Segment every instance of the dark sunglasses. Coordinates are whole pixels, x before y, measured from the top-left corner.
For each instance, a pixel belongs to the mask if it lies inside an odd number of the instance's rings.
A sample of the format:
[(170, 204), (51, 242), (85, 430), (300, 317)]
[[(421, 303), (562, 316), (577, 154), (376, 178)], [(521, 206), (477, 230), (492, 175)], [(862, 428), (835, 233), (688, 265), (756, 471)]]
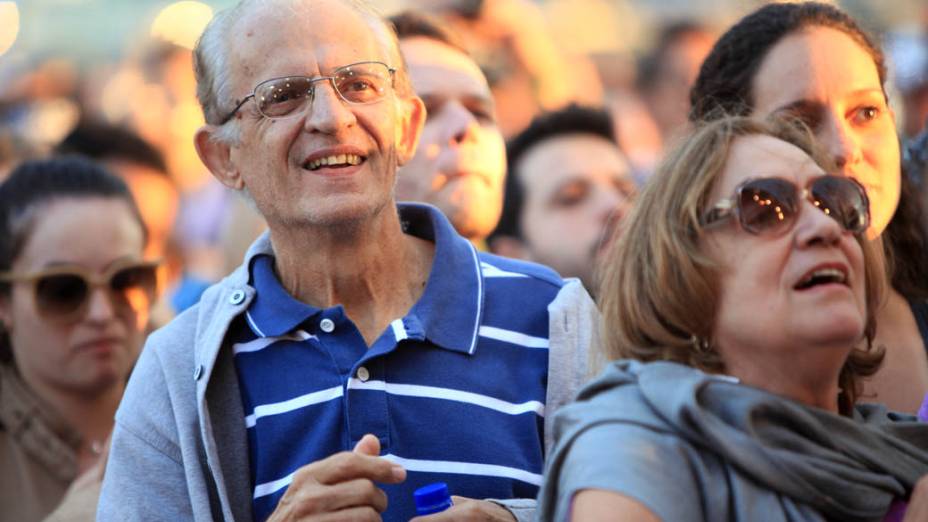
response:
[(26, 274), (8, 273), (0, 273), (0, 281), (11, 283), (32, 283), (34, 292), (37, 313), (44, 318), (64, 321), (77, 319), (83, 316), (90, 300), (91, 291), (97, 288), (105, 289), (111, 302), (118, 312), (140, 312), (150, 307), (156, 297), (158, 282), (157, 272), (159, 261), (121, 263), (114, 265), (102, 274), (92, 273), (82, 267), (67, 266), (50, 268)]
[(864, 188), (855, 180), (851, 178), (832, 175), (825, 175), (813, 179), (803, 188), (798, 187), (795, 182), (786, 179), (773, 177), (751, 179), (738, 186), (733, 197), (723, 199), (706, 212), (702, 220), (703, 225), (708, 227), (733, 216), (737, 217), (742, 228), (751, 234), (782, 233), (789, 229), (799, 215), (803, 198), (809, 201), (820, 210), (837, 221), (843, 229), (856, 235), (864, 232), (870, 224), (869, 201)]

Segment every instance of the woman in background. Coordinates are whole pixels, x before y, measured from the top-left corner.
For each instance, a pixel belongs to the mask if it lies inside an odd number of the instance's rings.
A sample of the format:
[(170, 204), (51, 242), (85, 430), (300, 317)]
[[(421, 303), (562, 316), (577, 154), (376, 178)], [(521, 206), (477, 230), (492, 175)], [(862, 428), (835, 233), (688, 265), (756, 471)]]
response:
[(103, 472), (100, 457), (127, 379), (141, 346), (150, 305), (155, 297), (157, 263), (142, 259), (147, 233), (126, 184), (87, 159), (63, 158), (22, 163), (0, 186), (0, 501), (2, 520), (38, 521), (57, 508), (75, 479), (84, 474), (60, 518), (69, 519), (92, 518)]
[(691, 120), (697, 121), (729, 114), (765, 116), (773, 114), (797, 117), (811, 128), (832, 157), (842, 175), (856, 179), (866, 188), (871, 204), (872, 225), (868, 233), (869, 238), (881, 237), (892, 269), (892, 283), (885, 302), (877, 310), (876, 345), (886, 347), (886, 356), (880, 371), (871, 378), (863, 395), (866, 400), (885, 403), (893, 410), (915, 413), (928, 391), (928, 253), (919, 194), (910, 181), (901, 176), (899, 139), (884, 87), (887, 76), (884, 54), (850, 17), (833, 5), (815, 2), (768, 4), (734, 24), (717, 42), (705, 60), (691, 93)]
[[(577, 402), (562, 409), (555, 419), (556, 445), (547, 462), (539, 509), (542, 520), (788, 521), (881, 520), (894, 502), (909, 498), (928, 470), (928, 425), (887, 411), (884, 406), (856, 405), (862, 379), (877, 370), (884, 350), (872, 346), (876, 308), (881, 299), (882, 270), (874, 245), (863, 236), (871, 224), (868, 198), (862, 186), (851, 178), (830, 174), (832, 167), (795, 123), (759, 121), (741, 117), (720, 120), (700, 126), (668, 156), (634, 207), (626, 228), (606, 258), (600, 292), (609, 359), (618, 359), (581, 392)], [(924, 507), (928, 494), (920, 492), (908, 505), (914, 519)]]

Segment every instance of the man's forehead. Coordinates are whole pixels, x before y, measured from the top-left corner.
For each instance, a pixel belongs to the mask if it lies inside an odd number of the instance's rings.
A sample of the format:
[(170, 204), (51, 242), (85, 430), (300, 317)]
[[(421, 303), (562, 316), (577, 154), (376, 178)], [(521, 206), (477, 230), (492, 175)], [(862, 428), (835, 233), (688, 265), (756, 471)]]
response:
[(417, 36), (402, 39), (399, 44), (406, 62), (413, 85), (418, 93), (425, 94), (438, 90), (457, 88), (466, 88), (469, 92), (490, 95), (490, 91), (485, 77), (476, 62), (464, 52), (437, 40), (426, 37)]
[(327, 74), (336, 67), (360, 61), (372, 60), (390, 62), (372, 27), (371, 22), (353, 8), (337, 0), (290, 1), (286, 0), (261, 0), (249, 6), (231, 28), (228, 37), (230, 64), (234, 83), (243, 82), (237, 89), (248, 89), (256, 83), (274, 76)]
[[(608, 174), (618, 178), (630, 177), (629, 164), (617, 144), (600, 135), (589, 133), (570, 133), (552, 136), (539, 141), (526, 151), (515, 167), (523, 183), (530, 178), (544, 177), (553, 179), (563, 176), (588, 176)], [(543, 164), (547, 168), (535, 168)]]

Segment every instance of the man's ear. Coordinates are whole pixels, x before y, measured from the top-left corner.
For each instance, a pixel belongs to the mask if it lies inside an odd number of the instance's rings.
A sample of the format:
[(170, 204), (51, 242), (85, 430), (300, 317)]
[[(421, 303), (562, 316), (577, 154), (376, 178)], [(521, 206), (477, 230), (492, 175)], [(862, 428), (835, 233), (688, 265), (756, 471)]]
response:
[(215, 139), (214, 135), (219, 130), (217, 126), (207, 124), (200, 127), (195, 133), (194, 140), (197, 152), (202, 162), (214, 176), (224, 185), (235, 190), (243, 190), (244, 182), (236, 166), (231, 159), (231, 147), (226, 141)]
[(402, 166), (414, 156), (426, 117), (426, 111), (424, 103), (418, 96), (412, 95), (398, 100), (398, 128), (396, 136), (396, 145), (398, 166)]
[(488, 247), (492, 253), (505, 257), (524, 260), (533, 260), (530, 252), (523, 241), (512, 236), (504, 235), (499, 235), (488, 240)]

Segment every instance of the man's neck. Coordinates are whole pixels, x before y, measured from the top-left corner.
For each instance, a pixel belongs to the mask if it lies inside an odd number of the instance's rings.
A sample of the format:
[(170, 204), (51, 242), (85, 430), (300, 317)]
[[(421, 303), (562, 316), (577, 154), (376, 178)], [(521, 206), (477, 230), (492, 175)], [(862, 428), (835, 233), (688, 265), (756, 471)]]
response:
[(344, 307), (347, 315), (355, 324), (369, 346), (392, 321), (405, 315), (421, 296), (430, 272), (435, 244), (404, 234), (396, 211), (390, 207), (369, 220), (348, 227), (304, 227), (298, 230), (270, 228), (276, 261), (275, 268), (283, 287), (298, 300), (319, 308), (326, 308), (339, 304)]

